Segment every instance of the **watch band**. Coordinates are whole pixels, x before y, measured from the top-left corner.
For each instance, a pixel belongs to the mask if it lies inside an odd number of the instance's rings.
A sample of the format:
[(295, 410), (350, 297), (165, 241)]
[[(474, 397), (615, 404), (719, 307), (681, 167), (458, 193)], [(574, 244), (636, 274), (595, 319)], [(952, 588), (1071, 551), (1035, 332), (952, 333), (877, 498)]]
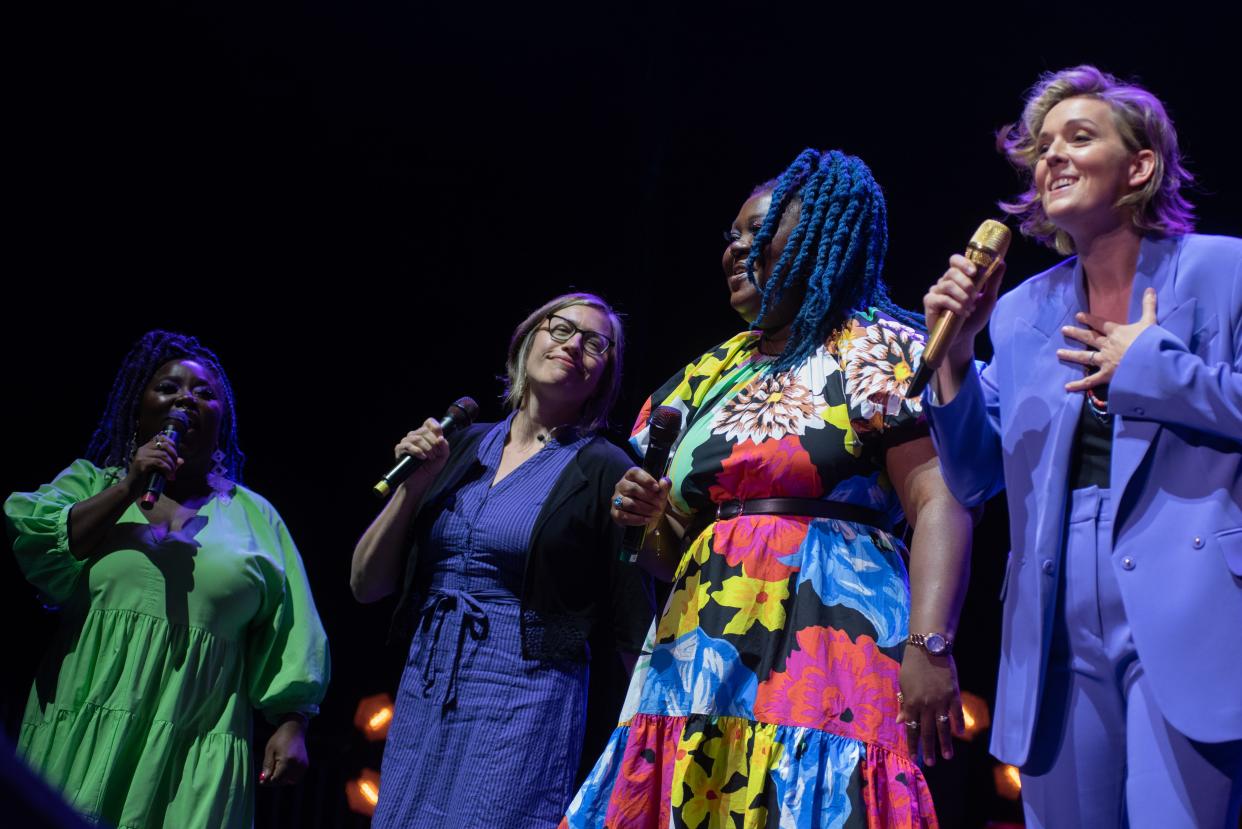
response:
[(926, 634), (913, 633), (908, 636), (908, 643), (924, 650), (929, 654), (939, 656), (952, 654), (953, 640), (949, 637), (938, 632), (930, 632)]

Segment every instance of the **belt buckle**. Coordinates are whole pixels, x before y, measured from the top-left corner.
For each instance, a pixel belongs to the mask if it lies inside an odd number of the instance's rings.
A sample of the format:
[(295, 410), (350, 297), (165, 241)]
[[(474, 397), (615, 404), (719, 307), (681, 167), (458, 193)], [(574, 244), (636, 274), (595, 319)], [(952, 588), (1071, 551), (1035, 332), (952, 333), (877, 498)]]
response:
[(716, 514), (716, 521), (729, 520), (740, 517), (744, 514), (744, 502), (739, 500), (721, 502), (717, 505)]

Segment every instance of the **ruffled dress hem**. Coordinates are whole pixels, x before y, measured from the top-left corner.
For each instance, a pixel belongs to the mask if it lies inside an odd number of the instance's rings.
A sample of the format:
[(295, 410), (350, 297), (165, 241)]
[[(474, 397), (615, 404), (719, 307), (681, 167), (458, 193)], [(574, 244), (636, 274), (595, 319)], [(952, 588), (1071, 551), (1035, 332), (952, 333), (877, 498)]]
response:
[[(930, 792), (919, 766), (904, 752), (822, 728), (761, 722), (734, 716), (706, 714), (679, 716), (640, 713), (618, 727), (560, 825), (564, 829), (665, 829), (672, 826), (709, 827), (834, 827), (854, 825), (877, 829), (933, 829), (938, 826)], [(690, 759), (706, 741), (715, 741), (711, 771), (706, 771)]]

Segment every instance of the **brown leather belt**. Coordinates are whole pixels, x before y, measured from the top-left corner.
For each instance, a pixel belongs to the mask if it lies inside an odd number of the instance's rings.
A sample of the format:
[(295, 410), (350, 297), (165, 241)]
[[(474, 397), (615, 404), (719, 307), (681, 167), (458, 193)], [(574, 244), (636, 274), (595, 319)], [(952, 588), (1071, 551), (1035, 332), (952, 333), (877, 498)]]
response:
[(791, 497), (723, 501), (717, 504), (715, 515), (700, 513), (692, 523), (688, 538), (696, 538), (711, 521), (729, 520), (746, 515), (780, 515), (835, 519), (873, 526), (885, 531), (891, 531), (891, 523), (886, 515), (870, 508), (838, 501)]

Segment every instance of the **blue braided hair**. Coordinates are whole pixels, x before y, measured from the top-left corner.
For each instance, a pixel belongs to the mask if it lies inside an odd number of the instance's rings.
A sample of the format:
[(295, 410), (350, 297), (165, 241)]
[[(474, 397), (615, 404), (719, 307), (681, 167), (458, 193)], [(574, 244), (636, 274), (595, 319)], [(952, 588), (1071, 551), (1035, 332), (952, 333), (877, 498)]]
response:
[(215, 377), (222, 395), (223, 413), (218, 448), (225, 454), (222, 463), (230, 480), (240, 484), (245, 457), (238, 444), (234, 396), (232, 387), (215, 353), (201, 344), (195, 337), (162, 330), (153, 330), (147, 332), (133, 345), (123, 361), (110, 392), (107, 404), (87, 449), (87, 458), (100, 467), (128, 465), (134, 452), (141, 399), (147, 386), (157, 370), (169, 361), (191, 359), (207, 367)]
[[(825, 151), (804, 149), (773, 185), (771, 205), (751, 247), (746, 270), (753, 282), (755, 262), (767, 251), (787, 209), (797, 205), (801, 212), (778, 261), (770, 267), (755, 328), (788, 291), (805, 287), (805, 297), (791, 327), (789, 342), (774, 364), (774, 371), (788, 370), (808, 357), (857, 309), (876, 308), (900, 322), (922, 330), (924, 326), (923, 316), (900, 307), (890, 298), (882, 273), (888, 242), (886, 205), (881, 189), (863, 160), (836, 150)], [(756, 192), (768, 190), (763, 184)]]

